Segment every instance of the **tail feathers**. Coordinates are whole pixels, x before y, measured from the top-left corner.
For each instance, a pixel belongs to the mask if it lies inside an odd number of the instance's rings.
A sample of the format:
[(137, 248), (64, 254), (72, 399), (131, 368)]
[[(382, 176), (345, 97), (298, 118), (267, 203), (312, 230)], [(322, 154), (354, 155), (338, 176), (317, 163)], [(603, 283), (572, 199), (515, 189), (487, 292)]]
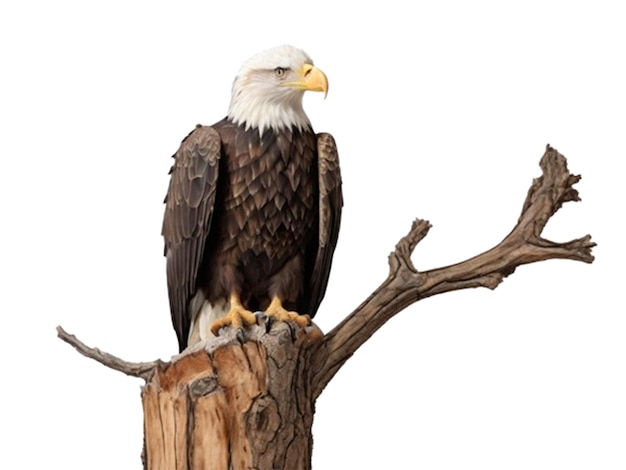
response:
[[(210, 328), (217, 319), (226, 315), (230, 307), (227, 299), (223, 299), (218, 301), (213, 304), (203, 298), (198, 300), (197, 296), (192, 300), (192, 311), (196, 312), (192, 319), (188, 340), (188, 347), (214, 336)], [(202, 302), (199, 308), (193, 308), (198, 303)]]

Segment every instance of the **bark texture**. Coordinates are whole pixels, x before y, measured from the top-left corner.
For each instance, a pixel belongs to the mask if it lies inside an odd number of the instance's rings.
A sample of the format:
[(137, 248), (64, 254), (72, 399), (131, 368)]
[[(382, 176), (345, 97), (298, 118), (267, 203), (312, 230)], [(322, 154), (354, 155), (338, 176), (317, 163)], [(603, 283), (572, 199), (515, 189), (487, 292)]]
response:
[(298, 330), (286, 324), (273, 325), (269, 332), (264, 324), (245, 329), (244, 338), (230, 329), (220, 337), (197, 345), (168, 362), (129, 363), (97, 349), (90, 348), (59, 327), (58, 334), (81, 353), (117, 370), (147, 380), (142, 392), (145, 421), (144, 467), (148, 470), (272, 470), (276, 469), (307, 470), (311, 468), (312, 438), (311, 432), (316, 398), (346, 361), (379, 328), (404, 308), (426, 297), (454, 290), (477, 287), (495, 288), (520, 265), (555, 258), (563, 258), (591, 263), (593, 243), (589, 235), (563, 243), (552, 242), (540, 236), (549, 218), (566, 202), (580, 200), (573, 186), (581, 177), (570, 174), (564, 157), (549, 146), (541, 160), (542, 175), (532, 182), (516, 226), (497, 246), (468, 260), (453, 265), (427, 271), (418, 271), (410, 258), (415, 247), (427, 234), (431, 224), (424, 220), (415, 220), (408, 234), (400, 240), (389, 258), (389, 274), (379, 287), (353, 312), (325, 336), (315, 325)]
[(323, 335), (315, 326), (295, 331), (283, 324), (275, 326), (267, 333), (263, 324), (246, 330), (247, 338), (242, 344), (232, 330), (227, 335), (175, 358), (171, 363), (161, 364), (150, 381), (143, 387), (142, 396), (144, 411), (145, 450), (144, 461), (146, 468), (153, 470), (224, 469), (310, 469), (312, 446), (311, 428), (313, 420), (314, 402), (311, 388), (307, 386), (307, 348)]

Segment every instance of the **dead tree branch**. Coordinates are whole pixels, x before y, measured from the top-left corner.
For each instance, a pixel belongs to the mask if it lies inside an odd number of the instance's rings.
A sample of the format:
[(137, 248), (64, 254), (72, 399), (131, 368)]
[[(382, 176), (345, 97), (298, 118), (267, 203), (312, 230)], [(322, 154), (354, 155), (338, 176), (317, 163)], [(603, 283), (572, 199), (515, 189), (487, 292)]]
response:
[(580, 176), (569, 174), (565, 157), (548, 145), (540, 163), (543, 174), (534, 180), (530, 188), (517, 224), (509, 234), (495, 247), (471, 259), (446, 267), (420, 272), (414, 267), (411, 257), (414, 248), (427, 234), (430, 227), (429, 222), (419, 219), (414, 222), (408, 234), (400, 240), (389, 257), (390, 272), (387, 278), (360, 306), (324, 337), (312, 356), (314, 397), (318, 396), (346, 360), (385, 323), (404, 308), (424, 298), (455, 290), (478, 287), (496, 288), (502, 280), (521, 265), (556, 258), (563, 258), (591, 263), (594, 259), (590, 251), (594, 245), (589, 235), (564, 243), (558, 243), (542, 238), (541, 234), (549, 218), (566, 202), (579, 200), (578, 192), (572, 186), (580, 180)]
[(93, 348), (86, 345), (75, 336), (66, 332), (61, 326), (57, 326), (57, 334), (60, 339), (71, 345), (81, 354), (86, 357), (93, 359), (109, 368), (122, 372), (127, 375), (135, 377), (142, 378), (147, 381), (151, 379), (155, 370), (164, 363), (160, 360), (149, 362), (134, 363), (125, 361), (111, 354), (104, 352), (97, 348)]

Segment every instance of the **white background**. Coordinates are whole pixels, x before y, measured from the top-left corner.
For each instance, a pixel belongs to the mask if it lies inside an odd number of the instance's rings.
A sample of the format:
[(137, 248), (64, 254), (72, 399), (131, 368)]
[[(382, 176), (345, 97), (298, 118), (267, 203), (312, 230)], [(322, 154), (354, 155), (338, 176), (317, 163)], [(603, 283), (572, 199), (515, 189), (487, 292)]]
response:
[(58, 323), (87, 342), (128, 360), (168, 359), (177, 349), (168, 309), (160, 227), (172, 153), (196, 123), (210, 124), (225, 116), (233, 77), (244, 59), (265, 48), (288, 42), (305, 49), (330, 78), (329, 98), (314, 93), (306, 97), (305, 106), (316, 130), (332, 132), (339, 144), (345, 195), (344, 218), (328, 292), (315, 321), (327, 332), (355, 307), (387, 276), (387, 255), (415, 217), (428, 218), (435, 226), (413, 255), (420, 270), (461, 261), (493, 246), (512, 229), (547, 142), (567, 156), (572, 173), (584, 175), (577, 187), (584, 202), (567, 204), (550, 222), (544, 236), (562, 242), (591, 233), (598, 245), (594, 264), (554, 260), (520, 268), (494, 292), (483, 289), (445, 294), (416, 304), (388, 322), (340, 371), (316, 404), (314, 469), (626, 469), (626, 325), (623, 295), (623, 163), (626, 151), (626, 16), (617, 2), (401, 2), (259, 1), (149, 2), (145, 1), (59, 2), (3, 2), (0, 8), (0, 148), (2, 373), (0, 408), (1, 468), (139, 469), (142, 440), (141, 383), (84, 358), (54, 336)]

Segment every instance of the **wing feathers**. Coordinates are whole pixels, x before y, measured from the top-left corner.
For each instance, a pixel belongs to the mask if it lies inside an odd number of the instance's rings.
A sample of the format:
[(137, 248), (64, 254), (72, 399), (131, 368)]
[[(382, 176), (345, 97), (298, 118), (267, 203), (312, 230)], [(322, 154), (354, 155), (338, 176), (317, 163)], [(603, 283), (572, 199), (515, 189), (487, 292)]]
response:
[(205, 241), (210, 231), (219, 172), (219, 161), (221, 153), (221, 143), (219, 133), (211, 127), (199, 126), (185, 138), (175, 156), (175, 162), (170, 172), (171, 176), (168, 192), (165, 200), (166, 206), (162, 232), (165, 242), (165, 253), (167, 257), (167, 273), (171, 312), (181, 350), (186, 346), (191, 319), (188, 312), (188, 305), (194, 290), (199, 268), (203, 258)]
[(316, 312), (324, 296), (328, 281), (333, 255), (338, 237), (343, 201), (341, 185), (341, 178), (337, 148), (333, 137), (327, 133), (321, 133), (317, 135), (318, 154), (319, 200), (319, 235), (317, 247), (317, 251), (314, 255), (315, 259), (305, 299), (306, 311), (301, 313), (308, 313), (312, 315)]

